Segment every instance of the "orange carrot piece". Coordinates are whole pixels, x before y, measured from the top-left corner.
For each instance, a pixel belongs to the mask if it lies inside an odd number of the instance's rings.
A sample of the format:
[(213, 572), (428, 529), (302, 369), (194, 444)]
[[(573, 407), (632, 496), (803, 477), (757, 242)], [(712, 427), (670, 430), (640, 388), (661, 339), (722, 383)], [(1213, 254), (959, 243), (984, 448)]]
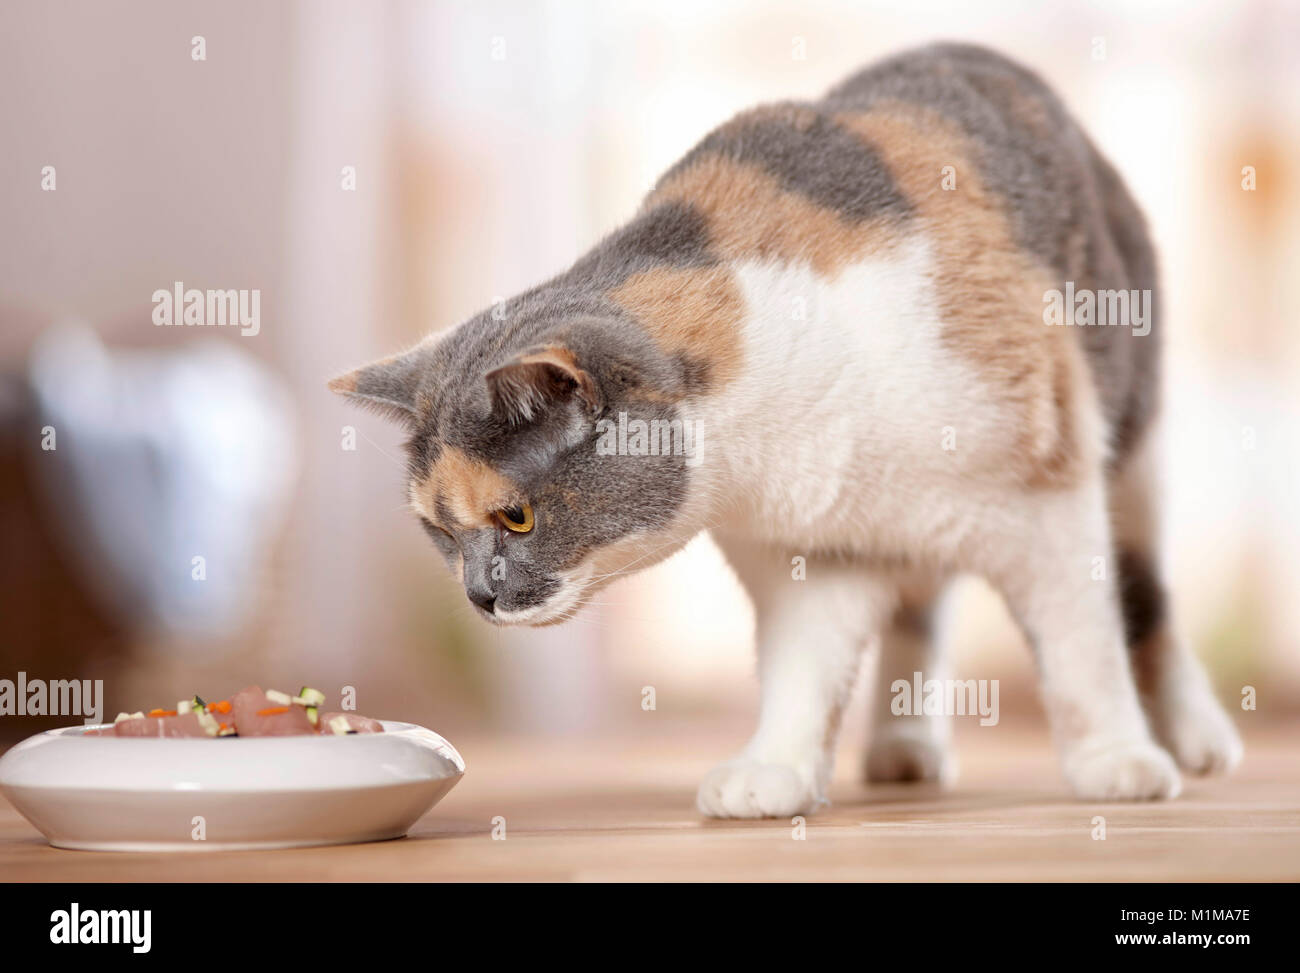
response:
[(231, 712), (232, 704), (226, 700), (216, 702), (207, 704), (207, 710), (225, 714)]
[(280, 706), (263, 709), (258, 711), (257, 715), (262, 716), (278, 715), (289, 711), (289, 707), (285, 706)]
[(177, 710), (152, 709), (147, 715), (151, 717), (173, 716), (177, 715)]

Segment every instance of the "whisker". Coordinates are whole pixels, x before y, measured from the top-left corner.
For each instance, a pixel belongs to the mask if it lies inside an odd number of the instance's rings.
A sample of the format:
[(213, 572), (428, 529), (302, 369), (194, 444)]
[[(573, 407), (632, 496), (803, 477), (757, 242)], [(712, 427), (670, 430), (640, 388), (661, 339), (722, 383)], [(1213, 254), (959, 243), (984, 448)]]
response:
[[(669, 547), (678, 542), (674, 540), (658, 545), (617, 570), (593, 576), (584, 580), (584, 585), (592, 584), (633, 573), (632, 570), (637, 564)], [(700, 532), (710, 530), (719, 525), (722, 521), (720, 520), (703, 528)]]
[(387, 459), (405, 472), (408, 468), (407, 464), (403, 463), (392, 456), (376, 443), (359, 428), (354, 427), (359, 435), (377, 451)]

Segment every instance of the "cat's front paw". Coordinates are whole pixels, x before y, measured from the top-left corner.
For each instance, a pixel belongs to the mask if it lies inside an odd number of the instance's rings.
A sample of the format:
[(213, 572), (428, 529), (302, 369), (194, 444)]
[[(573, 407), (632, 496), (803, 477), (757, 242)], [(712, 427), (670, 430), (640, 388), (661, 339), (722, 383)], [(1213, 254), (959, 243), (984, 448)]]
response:
[(1132, 801), (1169, 799), (1177, 796), (1182, 788), (1178, 771), (1171, 756), (1149, 740), (1139, 738), (1106, 741), (1093, 745), (1085, 744), (1074, 751), (1066, 761), (1065, 772), (1075, 794), (1081, 799), (1101, 801)]
[(1207, 691), (1187, 698), (1151, 714), (1154, 733), (1173, 755), (1180, 767), (1193, 775), (1228, 773), (1239, 764), (1243, 754), (1241, 739), (1230, 718), (1214, 697)]
[(815, 774), (811, 771), (784, 764), (762, 762), (750, 759), (737, 759), (719, 765), (708, 773), (699, 788), (697, 798), (698, 809), (707, 816), (719, 818), (785, 818), (809, 813), (827, 802), (814, 783)]

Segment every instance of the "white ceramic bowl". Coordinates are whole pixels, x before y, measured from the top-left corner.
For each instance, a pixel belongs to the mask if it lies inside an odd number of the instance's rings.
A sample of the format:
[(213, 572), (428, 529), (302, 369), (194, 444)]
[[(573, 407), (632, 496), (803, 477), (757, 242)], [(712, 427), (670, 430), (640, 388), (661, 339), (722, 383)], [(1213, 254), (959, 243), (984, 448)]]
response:
[(189, 851), (291, 847), (361, 842), (400, 837), (453, 787), (464, 773), (465, 764), (455, 749), (438, 734), (414, 724), (384, 721), (384, 733), (335, 736), (296, 736), (213, 739), (84, 737), (85, 726), (52, 730), (26, 739), (0, 758), (0, 791), (54, 846), (86, 850), (139, 851)]

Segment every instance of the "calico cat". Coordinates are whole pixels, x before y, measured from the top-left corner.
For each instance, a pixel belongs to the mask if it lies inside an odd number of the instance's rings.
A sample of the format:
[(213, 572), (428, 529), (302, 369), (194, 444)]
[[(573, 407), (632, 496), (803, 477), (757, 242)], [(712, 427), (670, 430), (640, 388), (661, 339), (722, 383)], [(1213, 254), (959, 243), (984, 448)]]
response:
[[(815, 102), (788, 102), (746, 111), (711, 133), (661, 178), (634, 218), (557, 277), (410, 350), (333, 380), (331, 388), (392, 415), (409, 429), (409, 500), (481, 615), (500, 624), (544, 625), (570, 618), (603, 584), (669, 556), (701, 531), (710, 531), (754, 601), (761, 696), (759, 727), (744, 750), (709, 773), (697, 795), (702, 813), (722, 817), (793, 816), (824, 804), (841, 711), (867, 645), (879, 645), (878, 697), (865, 771), (868, 781), (947, 779), (952, 768), (943, 716), (893, 716), (888, 691), (894, 679), (937, 678), (945, 666), (931, 620), (945, 582), (961, 571), (985, 577), (1003, 596), (1034, 650), (1044, 701), (1070, 786), (1085, 800), (1173, 798), (1180, 774), (1229, 770), (1242, 748), (1198, 661), (1172, 630), (1157, 554), (1155, 448), (1161, 326), (1154, 254), (1141, 215), (1119, 177), (1039, 77), (989, 50), (947, 43), (904, 53), (864, 69)], [(1148, 297), (1149, 320), (1089, 326), (1076, 295), (1090, 292), (1114, 310), (1118, 292)], [(1066, 289), (1075, 296), (1063, 327), (1047, 312)]]

